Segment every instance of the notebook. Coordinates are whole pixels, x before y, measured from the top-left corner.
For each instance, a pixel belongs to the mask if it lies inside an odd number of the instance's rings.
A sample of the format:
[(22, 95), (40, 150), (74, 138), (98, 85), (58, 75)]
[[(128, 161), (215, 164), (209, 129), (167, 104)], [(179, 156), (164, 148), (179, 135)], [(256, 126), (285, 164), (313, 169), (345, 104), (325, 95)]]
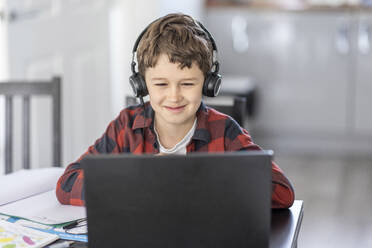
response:
[(86, 157), (82, 162), (85, 178), (85, 195), (88, 223), (88, 244), (89, 248), (98, 247), (169, 247), (186, 248), (211, 247), (215, 248), (224, 247), (268, 247), (269, 241), (271, 210), (271, 162), (272, 152), (243, 152), (212, 154), (193, 153), (186, 156), (114, 155), (98, 155)]
[(21, 247), (26, 248), (37, 248), (42, 247), (55, 241), (60, 238), (58, 235), (51, 234), (43, 232), (30, 228), (25, 227), (20, 225), (3, 220), (0, 220), (0, 247), (19, 248)]

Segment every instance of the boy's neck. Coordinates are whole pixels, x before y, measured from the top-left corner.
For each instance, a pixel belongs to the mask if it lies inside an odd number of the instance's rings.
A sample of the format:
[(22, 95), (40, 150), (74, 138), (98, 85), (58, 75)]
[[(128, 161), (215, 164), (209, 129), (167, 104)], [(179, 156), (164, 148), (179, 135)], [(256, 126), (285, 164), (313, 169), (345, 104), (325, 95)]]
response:
[(155, 118), (155, 127), (159, 137), (158, 138), (160, 142), (165, 148), (169, 149), (173, 147), (183, 139), (190, 130), (192, 127), (196, 118), (196, 115), (193, 120), (189, 122), (188, 122), (184, 125), (175, 125), (167, 123), (163, 123)]

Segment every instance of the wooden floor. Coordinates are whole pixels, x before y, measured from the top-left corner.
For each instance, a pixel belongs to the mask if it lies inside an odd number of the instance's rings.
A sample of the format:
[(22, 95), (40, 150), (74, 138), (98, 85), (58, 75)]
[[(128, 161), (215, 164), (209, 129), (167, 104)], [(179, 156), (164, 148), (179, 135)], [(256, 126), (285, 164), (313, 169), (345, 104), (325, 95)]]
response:
[(372, 156), (367, 158), (343, 157), (290, 156), (289, 155), (283, 156), (278, 155), (275, 160), (290, 179), (295, 187), (296, 199), (304, 200), (304, 217), (299, 237), (298, 246), (303, 248), (340, 247), (372, 247)]

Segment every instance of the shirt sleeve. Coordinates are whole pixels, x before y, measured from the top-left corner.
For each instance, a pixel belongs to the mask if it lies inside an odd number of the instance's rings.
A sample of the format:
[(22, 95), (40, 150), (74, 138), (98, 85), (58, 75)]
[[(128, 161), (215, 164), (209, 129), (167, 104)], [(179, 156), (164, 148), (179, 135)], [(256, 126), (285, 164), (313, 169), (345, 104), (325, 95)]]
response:
[[(294, 189), (291, 183), (280, 168), (276, 163), (272, 161), (272, 208), (288, 208), (292, 206), (295, 198)], [(225, 149), (230, 151), (245, 150), (262, 150), (259, 146), (253, 143), (248, 131), (238, 126), (231, 124), (233, 125), (227, 126), (226, 132), (229, 132), (231, 134), (226, 136), (231, 138), (226, 138), (225, 143)], [(235, 135), (231, 135), (232, 132)]]
[(102, 136), (92, 145), (88, 149), (78, 160), (68, 166), (63, 174), (59, 179), (57, 183), (56, 190), (56, 194), (57, 198), (61, 204), (72, 205), (80, 206), (85, 205), (83, 180), (84, 176), (82, 168), (80, 163), (83, 158), (89, 154), (114, 153), (118, 153), (121, 151), (121, 147), (123, 147), (123, 134), (125, 125), (123, 125), (125, 119), (123, 112), (116, 119), (109, 124), (106, 130)]

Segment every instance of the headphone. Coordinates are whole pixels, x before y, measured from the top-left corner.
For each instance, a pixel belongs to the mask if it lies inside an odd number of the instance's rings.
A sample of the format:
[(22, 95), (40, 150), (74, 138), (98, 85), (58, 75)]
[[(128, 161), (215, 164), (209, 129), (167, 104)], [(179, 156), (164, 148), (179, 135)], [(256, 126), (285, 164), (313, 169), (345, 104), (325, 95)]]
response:
[[(222, 76), (219, 73), (219, 63), (217, 59), (217, 47), (214, 39), (210, 33), (200, 22), (195, 20), (195, 22), (207, 35), (212, 45), (213, 51), (212, 58), (213, 56), (212, 70), (214, 66), (214, 69), (207, 73), (205, 80), (203, 84), (203, 88), (202, 92), (204, 96), (212, 97), (216, 97), (218, 94), (220, 89)], [(132, 74), (129, 78), (129, 82), (132, 88), (135, 97), (139, 97), (143, 102), (142, 98), (148, 94), (146, 83), (144, 77), (140, 73), (135, 71), (136, 62), (134, 61), (138, 46), (144, 34), (145, 34), (149, 27), (153, 22), (152, 22), (141, 32), (136, 41), (133, 48), (132, 53), (132, 57), (131, 68)]]

